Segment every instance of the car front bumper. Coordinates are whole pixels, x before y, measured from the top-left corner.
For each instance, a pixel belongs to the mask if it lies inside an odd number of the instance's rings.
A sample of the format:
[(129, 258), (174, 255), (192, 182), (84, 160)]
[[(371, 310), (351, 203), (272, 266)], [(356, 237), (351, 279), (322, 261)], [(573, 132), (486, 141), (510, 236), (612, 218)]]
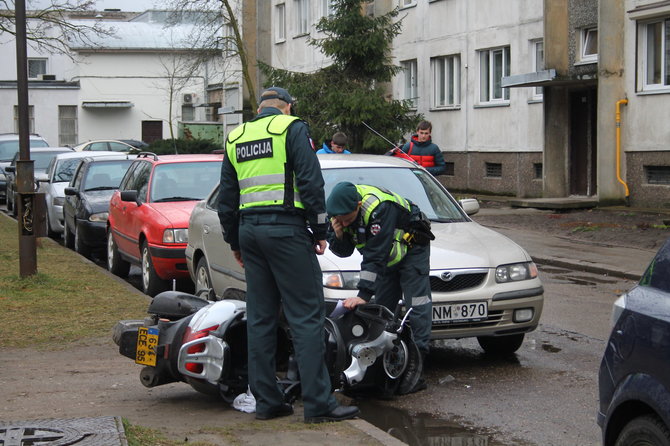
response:
[(157, 275), (162, 279), (166, 280), (175, 279), (190, 278), (185, 255), (186, 244), (178, 244), (174, 246), (158, 245), (150, 245), (149, 247), (154, 269)]
[(92, 222), (88, 220), (77, 220), (77, 228), (79, 231), (79, 236), (83, 244), (93, 249), (102, 249), (106, 248), (106, 222)]

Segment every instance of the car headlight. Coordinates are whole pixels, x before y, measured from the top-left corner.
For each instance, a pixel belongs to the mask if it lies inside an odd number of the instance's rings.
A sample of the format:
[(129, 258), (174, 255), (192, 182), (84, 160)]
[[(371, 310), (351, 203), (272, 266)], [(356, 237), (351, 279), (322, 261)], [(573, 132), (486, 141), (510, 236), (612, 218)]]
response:
[(52, 205), (55, 206), (63, 206), (65, 199), (64, 197), (53, 197), (52, 200)]
[(613, 328), (616, 325), (620, 317), (623, 313), (626, 308), (626, 294), (623, 294), (615, 301), (613, 305), (611, 319), (611, 324)]
[(182, 228), (180, 229), (165, 229), (163, 236), (163, 243), (188, 243), (188, 228)]
[(322, 283), (324, 287), (331, 288), (351, 290), (356, 290), (360, 277), (360, 271), (347, 271), (343, 272), (339, 271), (324, 271), (322, 274)]
[(93, 214), (89, 217), (89, 221), (94, 222), (106, 222), (108, 219), (108, 212), (104, 212), (100, 213)]
[(498, 266), (495, 273), (496, 283), (502, 283), (512, 282), (532, 279), (538, 276), (538, 271), (534, 262), (525, 262), (521, 263), (511, 264)]

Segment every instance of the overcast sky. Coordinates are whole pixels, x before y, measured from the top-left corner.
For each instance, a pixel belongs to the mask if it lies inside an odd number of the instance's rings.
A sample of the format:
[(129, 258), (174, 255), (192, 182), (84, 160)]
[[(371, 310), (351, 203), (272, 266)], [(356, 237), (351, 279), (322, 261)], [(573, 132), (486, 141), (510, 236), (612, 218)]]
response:
[[(123, 11), (130, 11), (137, 12), (144, 11), (148, 9), (161, 9), (161, 3), (165, 7), (165, 1), (155, 0), (96, 0), (95, 10), (114, 9), (119, 9)], [(27, 9), (31, 9), (33, 7), (44, 7), (53, 3), (49, 0), (26, 0)], [(72, 0), (72, 2), (76, 2), (76, 0)], [(158, 5), (155, 8), (154, 5)], [(59, 0), (60, 2), (64, 0)]]

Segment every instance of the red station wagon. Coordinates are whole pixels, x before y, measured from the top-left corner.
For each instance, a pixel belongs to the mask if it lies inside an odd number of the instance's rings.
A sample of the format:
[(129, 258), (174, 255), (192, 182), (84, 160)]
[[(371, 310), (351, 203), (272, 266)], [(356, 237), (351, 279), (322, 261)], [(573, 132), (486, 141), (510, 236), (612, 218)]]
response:
[(140, 265), (142, 272), (142, 289), (146, 294), (153, 296), (169, 288), (172, 279), (190, 278), (185, 258), (185, 250), (188, 239), (188, 225), (191, 212), (197, 201), (204, 199), (219, 181), (223, 154), (201, 155), (156, 155), (152, 153), (142, 152), (129, 168), (121, 182), (119, 190), (115, 191), (110, 201), (107, 235), (107, 267), (112, 273), (122, 277), (127, 276), (131, 264)]

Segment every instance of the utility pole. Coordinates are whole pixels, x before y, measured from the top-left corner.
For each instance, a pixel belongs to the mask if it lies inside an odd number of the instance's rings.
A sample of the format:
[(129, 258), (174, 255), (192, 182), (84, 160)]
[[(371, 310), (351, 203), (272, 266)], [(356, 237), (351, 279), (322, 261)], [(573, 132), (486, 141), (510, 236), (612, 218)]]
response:
[(19, 156), (15, 170), (18, 198), (15, 203), (18, 213), (17, 217), (19, 237), (19, 255), (20, 277), (26, 277), (37, 273), (36, 238), (34, 223), (35, 221), (34, 170), (33, 162), (30, 158), (29, 134), (30, 136), (29, 117), (27, 58), (26, 20), (25, 0), (15, 0), (16, 31), (18, 116), (19, 138)]

